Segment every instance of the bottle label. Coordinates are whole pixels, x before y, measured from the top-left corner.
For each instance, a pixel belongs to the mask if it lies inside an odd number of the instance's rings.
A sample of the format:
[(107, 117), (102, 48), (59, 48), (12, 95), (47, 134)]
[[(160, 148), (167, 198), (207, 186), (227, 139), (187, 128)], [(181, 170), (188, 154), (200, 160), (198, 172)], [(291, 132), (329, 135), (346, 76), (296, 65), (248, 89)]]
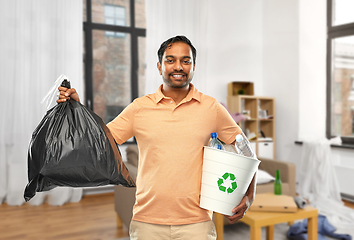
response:
[(231, 194), (238, 188), (235, 175), (233, 173), (229, 173), (227, 172), (223, 174), (222, 178), (218, 178), (218, 180), (217, 182), (219, 190), (223, 192), (228, 192), (226, 193)]

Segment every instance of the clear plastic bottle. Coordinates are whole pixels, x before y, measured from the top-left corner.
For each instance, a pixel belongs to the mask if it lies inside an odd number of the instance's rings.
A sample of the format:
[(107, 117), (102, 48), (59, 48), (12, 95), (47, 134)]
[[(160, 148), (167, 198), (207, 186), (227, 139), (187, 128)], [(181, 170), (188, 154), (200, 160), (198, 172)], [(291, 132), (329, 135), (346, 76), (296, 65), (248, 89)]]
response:
[(280, 171), (278, 170), (276, 170), (276, 176), (274, 184), (274, 194), (277, 195), (282, 195), (282, 183), (280, 179)]
[(235, 144), (240, 155), (242, 155), (253, 158), (256, 158), (256, 155), (252, 149), (248, 140), (244, 135), (243, 133), (236, 135), (236, 142)]
[(211, 133), (211, 139), (208, 145), (209, 147), (221, 150), (225, 150), (224, 146), (223, 145), (217, 138), (217, 134), (218, 133), (215, 132)]

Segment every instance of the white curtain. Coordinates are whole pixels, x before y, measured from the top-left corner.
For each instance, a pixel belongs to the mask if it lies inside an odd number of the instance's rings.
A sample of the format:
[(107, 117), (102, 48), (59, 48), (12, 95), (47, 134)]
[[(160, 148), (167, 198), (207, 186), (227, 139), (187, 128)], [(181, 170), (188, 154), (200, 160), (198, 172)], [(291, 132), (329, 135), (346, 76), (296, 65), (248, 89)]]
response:
[[(83, 40), (82, 16), (83, 8), (82, 1), (62, 0), (0, 0), (0, 24), (1, 28), (0, 49), (1, 86), (0, 103), (1, 108), (0, 123), (0, 204), (5, 201), (11, 205), (20, 205), (24, 203), (23, 194), (27, 181), (27, 151), (32, 133), (46, 112), (45, 104), (40, 104), (41, 99), (45, 96), (59, 75), (65, 74), (83, 98), (83, 62), (82, 58)], [(51, 205), (59, 205), (69, 201), (80, 201), (82, 193), (82, 189), (62, 188), (57, 188), (45, 193), (39, 193), (29, 202), (33, 204), (41, 204), (46, 198)]]
[(348, 230), (352, 229), (354, 220), (354, 210), (344, 206), (344, 204), (341, 199), (340, 192), (340, 188), (334, 168), (333, 162), (331, 158), (331, 150), (330, 143), (340, 143), (340, 137), (329, 140), (325, 138), (323, 138), (316, 140), (305, 140), (304, 142), (302, 156), (300, 160), (300, 165), (298, 171), (298, 194), (303, 197), (309, 200), (310, 205), (318, 209), (320, 214), (326, 215), (331, 224), (337, 227), (337, 229)]
[(162, 84), (162, 79), (157, 70), (157, 61), (158, 63), (157, 51), (161, 44), (163, 42), (169, 38), (178, 35), (185, 35), (192, 43), (197, 50), (196, 65), (196, 71), (192, 82), (200, 92), (204, 92), (206, 88), (206, 81), (205, 70), (207, 66), (207, 44), (208, 14), (210, 5), (208, 0), (177, 0), (147, 0), (145, 4), (146, 8), (146, 27), (147, 31), (146, 38), (146, 62), (147, 66), (146, 71), (146, 82), (145, 93), (147, 94), (156, 92), (158, 86)]

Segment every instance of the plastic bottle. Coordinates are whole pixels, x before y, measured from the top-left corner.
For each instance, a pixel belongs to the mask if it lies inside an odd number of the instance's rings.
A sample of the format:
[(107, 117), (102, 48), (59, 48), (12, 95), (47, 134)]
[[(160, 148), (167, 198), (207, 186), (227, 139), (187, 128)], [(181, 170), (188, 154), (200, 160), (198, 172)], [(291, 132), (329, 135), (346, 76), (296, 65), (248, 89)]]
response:
[(282, 183), (280, 179), (280, 171), (278, 170), (276, 170), (276, 176), (274, 184), (274, 194), (277, 195), (282, 195)]
[(236, 137), (236, 146), (239, 152), (239, 154), (249, 157), (256, 158), (256, 156), (250, 145), (250, 144), (246, 137), (242, 134), (238, 134)]
[(211, 140), (208, 145), (209, 147), (221, 150), (225, 150), (224, 146), (223, 145), (217, 138), (217, 134), (218, 133), (215, 132), (211, 133)]

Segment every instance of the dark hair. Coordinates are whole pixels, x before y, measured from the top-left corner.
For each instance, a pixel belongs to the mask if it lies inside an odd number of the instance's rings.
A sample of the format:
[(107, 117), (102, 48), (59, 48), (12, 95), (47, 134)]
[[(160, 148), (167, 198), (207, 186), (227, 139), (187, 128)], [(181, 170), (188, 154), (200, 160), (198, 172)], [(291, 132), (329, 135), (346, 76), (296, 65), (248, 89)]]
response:
[(193, 46), (191, 42), (187, 37), (183, 36), (179, 35), (181, 36), (176, 36), (169, 39), (162, 43), (157, 53), (158, 55), (159, 62), (161, 65), (163, 55), (167, 47), (171, 47), (174, 42), (183, 42), (187, 44), (191, 47), (193, 58), (193, 62), (195, 65), (196, 57), (196, 50), (194, 46)]

